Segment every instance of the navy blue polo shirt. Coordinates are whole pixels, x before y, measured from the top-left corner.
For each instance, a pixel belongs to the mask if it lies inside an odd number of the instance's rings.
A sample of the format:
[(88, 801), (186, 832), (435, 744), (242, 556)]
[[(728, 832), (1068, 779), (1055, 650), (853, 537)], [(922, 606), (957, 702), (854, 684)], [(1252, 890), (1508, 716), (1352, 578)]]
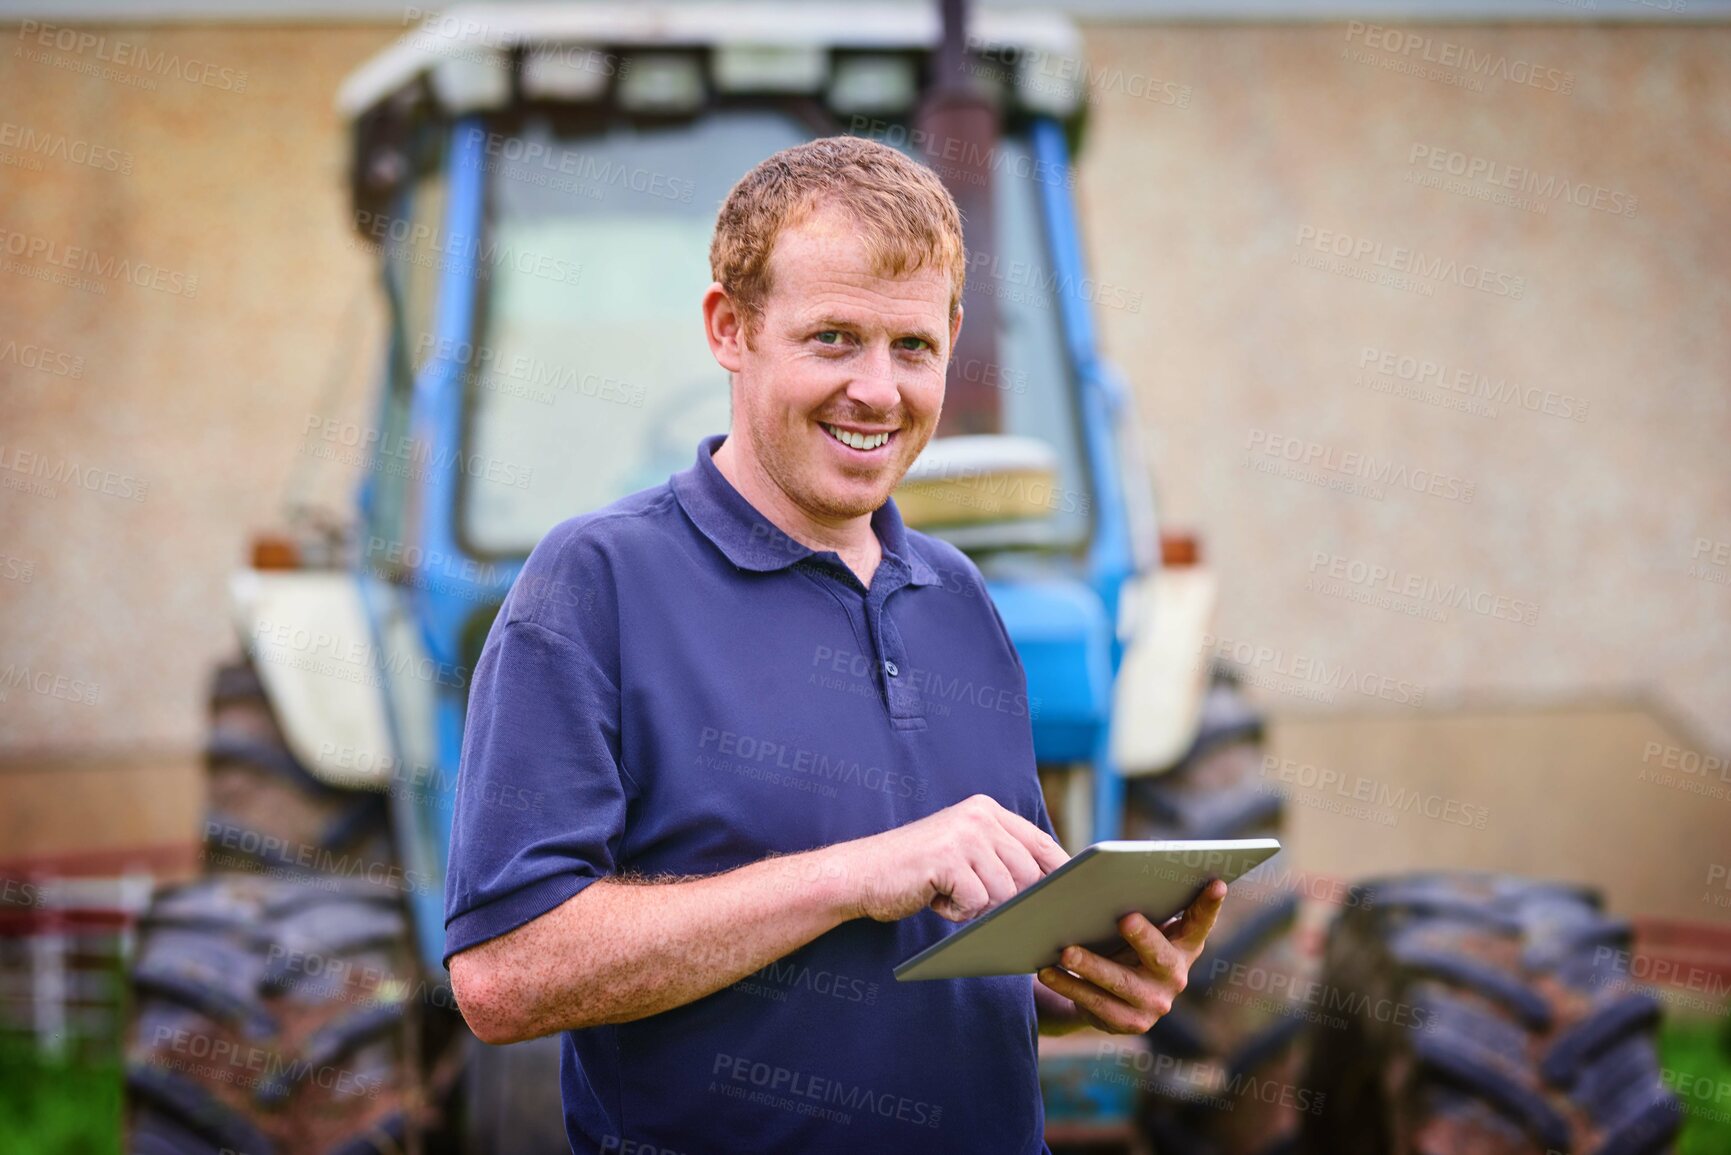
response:
[[(556, 526), (533, 552), (493, 626), (473, 676), (446, 883), (447, 956), (514, 929), (610, 875), (701, 875), (886, 831), (984, 792), (1051, 833), (1036, 774), (1024, 670), (975, 565), (951, 544), (905, 528), (892, 499), (871, 517), (884, 554), (868, 591), (833, 551), (811, 551), (766, 521), (721, 474), (711, 458), (724, 434), (703, 440), (695, 464), (662, 484)], [(892, 924), (853, 919), (727, 989), (643, 1020), (564, 1033), (561, 1076), (566, 1128), (577, 1153), (928, 1152), (1022, 1155), (1044, 1152), (1031, 976), (896, 983), (892, 967), (956, 928), (929, 910)]]

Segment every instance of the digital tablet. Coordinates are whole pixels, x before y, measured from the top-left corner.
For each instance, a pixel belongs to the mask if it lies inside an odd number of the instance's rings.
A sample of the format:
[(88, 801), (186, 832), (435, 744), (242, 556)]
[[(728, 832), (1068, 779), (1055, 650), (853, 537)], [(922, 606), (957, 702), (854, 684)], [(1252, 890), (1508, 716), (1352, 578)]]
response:
[(1115, 926), (1121, 917), (1139, 911), (1157, 925), (1184, 910), (1214, 878), (1231, 883), (1281, 850), (1276, 838), (1229, 840), (1169, 841), (1106, 841), (1088, 847), (1048, 875), (998, 907), (899, 964), (893, 974), (901, 981), (1032, 973), (1056, 963), (1063, 948), (1077, 944), (1106, 955), (1125, 945)]

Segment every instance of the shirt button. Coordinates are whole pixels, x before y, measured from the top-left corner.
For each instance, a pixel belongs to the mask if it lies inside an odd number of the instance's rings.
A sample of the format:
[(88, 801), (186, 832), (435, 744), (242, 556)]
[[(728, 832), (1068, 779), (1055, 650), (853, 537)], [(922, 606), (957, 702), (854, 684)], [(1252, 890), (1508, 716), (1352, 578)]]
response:
[(889, 677), (897, 677), (899, 672), (898, 668), (893, 661), (886, 660), (884, 664), (885, 671)]

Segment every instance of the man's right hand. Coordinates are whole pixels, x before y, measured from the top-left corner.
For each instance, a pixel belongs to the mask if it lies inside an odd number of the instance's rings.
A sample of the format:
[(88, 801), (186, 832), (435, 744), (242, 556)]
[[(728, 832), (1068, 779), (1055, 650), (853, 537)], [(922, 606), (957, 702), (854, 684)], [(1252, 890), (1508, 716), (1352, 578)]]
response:
[(1069, 859), (1067, 852), (1040, 828), (981, 793), (900, 828), (830, 847), (838, 862), (853, 915), (887, 922), (902, 919), (929, 907), (950, 921), (966, 921), (998, 906)]

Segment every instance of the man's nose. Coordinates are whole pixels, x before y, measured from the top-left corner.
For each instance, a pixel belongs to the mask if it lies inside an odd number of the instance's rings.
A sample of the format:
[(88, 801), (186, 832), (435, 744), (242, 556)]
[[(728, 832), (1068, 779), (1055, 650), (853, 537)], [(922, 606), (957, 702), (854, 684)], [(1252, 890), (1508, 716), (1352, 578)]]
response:
[(849, 397), (862, 405), (880, 411), (892, 411), (899, 399), (892, 355), (887, 345), (870, 345), (865, 357), (856, 363), (858, 371), (850, 382), (847, 391)]

